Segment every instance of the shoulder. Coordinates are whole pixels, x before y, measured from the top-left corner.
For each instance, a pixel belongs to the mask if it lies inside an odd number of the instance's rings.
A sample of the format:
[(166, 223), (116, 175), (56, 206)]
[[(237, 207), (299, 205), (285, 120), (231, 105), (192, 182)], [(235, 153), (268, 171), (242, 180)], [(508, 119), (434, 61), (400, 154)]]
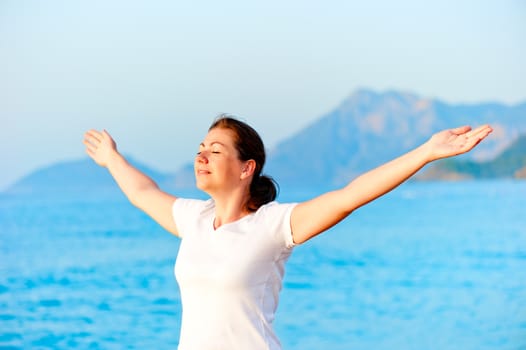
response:
[(177, 198), (174, 202), (172, 208), (173, 214), (176, 215), (180, 214), (182, 212), (197, 212), (197, 213), (208, 210), (213, 209), (215, 205), (212, 199), (204, 200), (183, 198)]
[(213, 214), (215, 206), (215, 203), (211, 199), (205, 200), (181, 198), (177, 198), (172, 205), (172, 215), (180, 236), (183, 237), (189, 226), (195, 221)]
[(281, 203), (276, 201), (272, 201), (262, 206), (257, 210), (256, 214), (260, 216), (265, 216), (269, 217), (276, 216), (281, 216), (291, 212), (293, 208), (298, 204), (296, 203)]
[(281, 245), (284, 245), (289, 248), (293, 246), (291, 224), (290, 220), (292, 211), (297, 204), (298, 203), (281, 203), (275, 201), (268, 203), (259, 208), (255, 215), (255, 222), (259, 227), (263, 227), (273, 235)]

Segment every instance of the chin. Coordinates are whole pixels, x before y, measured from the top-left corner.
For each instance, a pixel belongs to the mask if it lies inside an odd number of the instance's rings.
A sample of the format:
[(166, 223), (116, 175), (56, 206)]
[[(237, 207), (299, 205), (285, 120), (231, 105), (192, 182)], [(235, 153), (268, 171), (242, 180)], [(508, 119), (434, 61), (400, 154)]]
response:
[(202, 181), (196, 180), (195, 184), (196, 188), (202, 191), (207, 192), (207, 191), (209, 188), (209, 186), (205, 183)]

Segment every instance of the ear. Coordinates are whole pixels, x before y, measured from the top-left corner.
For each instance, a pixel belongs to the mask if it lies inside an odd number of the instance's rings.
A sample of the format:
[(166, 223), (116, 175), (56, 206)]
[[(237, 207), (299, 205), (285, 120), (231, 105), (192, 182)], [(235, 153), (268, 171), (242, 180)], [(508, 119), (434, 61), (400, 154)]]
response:
[(256, 163), (253, 159), (246, 161), (243, 166), (241, 175), (240, 176), (241, 179), (244, 179), (249, 177), (253, 175), (256, 167)]

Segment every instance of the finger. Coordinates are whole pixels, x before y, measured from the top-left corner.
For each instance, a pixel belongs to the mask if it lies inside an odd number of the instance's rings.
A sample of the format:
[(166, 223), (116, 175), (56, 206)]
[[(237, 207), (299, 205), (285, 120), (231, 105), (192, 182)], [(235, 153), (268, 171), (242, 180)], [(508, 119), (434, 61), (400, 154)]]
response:
[(467, 140), (464, 146), (466, 148), (469, 150), (473, 149), (476, 146), (482, 141), (484, 137), (471, 137), (471, 138)]
[(102, 135), (106, 137), (111, 139), (112, 138), (108, 131), (105, 129), (102, 131)]
[(466, 133), (470, 131), (471, 129), (471, 127), (467, 125), (459, 127), (458, 127), (451, 130), (451, 132), (457, 135), (461, 135)]
[(102, 138), (103, 138), (102, 133), (101, 133), (98, 131), (93, 129), (88, 131), (85, 134), (85, 138), (98, 142), (101, 142)]
[(482, 125), (471, 131), (466, 134), (466, 136), (471, 137), (469, 138), (474, 137), (479, 138), (481, 139), (485, 137), (490, 133), (492, 132), (492, 128), (488, 125)]
[(89, 130), (91, 131), (86, 132), (84, 136), (84, 140), (88, 142), (93, 145), (99, 145), (102, 141), (102, 136), (99, 132)]
[(467, 134), (466, 135), (466, 141), (470, 143), (474, 142), (478, 143), (488, 136), (493, 130), (491, 127), (487, 126), (483, 126), (479, 127), (472, 131)]
[(92, 143), (87, 140), (83, 140), (83, 143), (86, 147), (86, 151), (87, 151), (92, 155), (94, 155), (96, 150), (97, 150), (97, 147)]
[(465, 147), (469, 148), (470, 149), (476, 146), (477, 145), (486, 137), (492, 132), (492, 128), (488, 125), (484, 125), (479, 127), (468, 133), (469, 135), (466, 140)]
[(100, 138), (102, 137), (102, 133), (99, 131), (95, 129), (91, 129), (87, 131), (86, 134), (89, 134), (95, 137)]
[(89, 156), (94, 159), (95, 157), (95, 153), (91, 150), (87, 148), (86, 151), (86, 152), (88, 155)]

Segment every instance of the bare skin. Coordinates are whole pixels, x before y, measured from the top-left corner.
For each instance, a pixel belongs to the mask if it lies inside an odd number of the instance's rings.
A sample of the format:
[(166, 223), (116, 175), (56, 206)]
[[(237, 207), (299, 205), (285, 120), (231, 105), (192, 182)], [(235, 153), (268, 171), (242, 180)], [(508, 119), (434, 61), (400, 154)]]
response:
[(85, 134), (83, 142), (85, 144), (87, 154), (99, 165), (107, 168), (123, 192), (134, 206), (142, 210), (168, 231), (177, 235), (177, 231), (175, 223), (172, 218), (171, 210), (175, 197), (161, 190), (154, 181), (128, 163), (124, 157), (118, 152), (116, 144), (107, 131), (88, 130)]
[(440, 132), (432, 136), (429, 141), (411, 151), (356, 178), (343, 188), (335, 191), (329, 192), (311, 200), (297, 205), (292, 213), (291, 220), (291, 226), (293, 230), (293, 235), (295, 243), (302, 243), (333, 226), (346, 217), (356, 209), (387, 193), (408, 179), (428, 163), (439, 159), (453, 156), (468, 152), (484, 139), (492, 130), (490, 126), (485, 125), (472, 130), (467, 126)]
[[(295, 243), (302, 243), (334, 226), (358, 208), (389, 192), (408, 179), (427, 164), (436, 160), (454, 156), (468, 152), (490, 134), (492, 129), (488, 124), (475, 129), (465, 126), (436, 133), (424, 144), (395, 159), (359, 176), (344, 187), (298, 204), (293, 210), (291, 216), (291, 227)], [(216, 208), (215, 228), (237, 220), (249, 214), (245, 206), (248, 199), (248, 188), (254, 173), (255, 165), (253, 160), (245, 161), (239, 160), (233, 141), (231, 131), (219, 128), (211, 129), (201, 144), (194, 163), (197, 187), (208, 193), (215, 200)], [(178, 235), (177, 228), (171, 212), (172, 206), (177, 197), (162, 191), (155, 182), (132, 166), (119, 153), (115, 142), (106, 131), (88, 130), (83, 138), (87, 154), (99, 165), (107, 168), (131, 203), (149, 215), (169, 232)]]

